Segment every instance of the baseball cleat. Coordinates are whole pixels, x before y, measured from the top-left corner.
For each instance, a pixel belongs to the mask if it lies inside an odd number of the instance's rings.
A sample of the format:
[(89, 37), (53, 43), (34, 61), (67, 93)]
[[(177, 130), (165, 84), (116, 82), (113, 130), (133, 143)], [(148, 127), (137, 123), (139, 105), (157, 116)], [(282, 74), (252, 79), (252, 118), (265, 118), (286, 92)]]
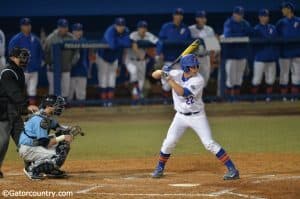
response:
[(4, 176), (1, 170), (0, 172), (0, 178), (4, 178)]
[(152, 174), (152, 178), (159, 178), (163, 177), (163, 175), (164, 169), (160, 167), (157, 167)]
[(44, 178), (44, 176), (40, 174), (34, 173), (32, 171), (28, 171), (25, 167), (23, 170), (23, 171), (26, 176), (31, 180), (43, 180)]
[(46, 173), (46, 175), (49, 179), (50, 178), (63, 178), (67, 177), (67, 176), (66, 172), (58, 169), (55, 169), (51, 171), (52, 172)]
[(224, 175), (223, 179), (226, 180), (234, 180), (239, 179), (239, 171), (236, 169), (231, 169)]

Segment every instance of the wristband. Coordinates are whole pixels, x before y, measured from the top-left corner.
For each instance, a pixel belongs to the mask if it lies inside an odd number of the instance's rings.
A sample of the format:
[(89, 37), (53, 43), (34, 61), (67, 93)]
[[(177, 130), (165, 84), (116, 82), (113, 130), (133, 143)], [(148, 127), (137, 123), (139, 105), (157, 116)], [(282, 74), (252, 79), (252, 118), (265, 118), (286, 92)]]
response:
[(65, 135), (61, 135), (55, 138), (56, 140), (56, 142), (60, 142), (65, 140)]

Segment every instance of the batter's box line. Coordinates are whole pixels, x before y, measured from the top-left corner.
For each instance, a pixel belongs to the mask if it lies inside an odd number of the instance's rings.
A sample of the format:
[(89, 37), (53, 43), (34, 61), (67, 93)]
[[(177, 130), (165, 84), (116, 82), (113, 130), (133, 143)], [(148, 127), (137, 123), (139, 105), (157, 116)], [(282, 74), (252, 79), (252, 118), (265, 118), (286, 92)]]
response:
[(98, 188), (102, 186), (94, 186), (75, 192), (78, 194), (98, 195), (99, 196), (133, 196), (131, 197), (137, 196), (156, 197), (218, 197), (226, 194), (231, 195), (238, 196), (242, 198), (259, 199), (266, 199), (266, 198), (250, 195), (240, 193), (232, 192), (232, 191), (236, 189), (225, 189), (217, 192), (207, 193), (107, 193), (103, 192), (89, 193), (89, 192)]

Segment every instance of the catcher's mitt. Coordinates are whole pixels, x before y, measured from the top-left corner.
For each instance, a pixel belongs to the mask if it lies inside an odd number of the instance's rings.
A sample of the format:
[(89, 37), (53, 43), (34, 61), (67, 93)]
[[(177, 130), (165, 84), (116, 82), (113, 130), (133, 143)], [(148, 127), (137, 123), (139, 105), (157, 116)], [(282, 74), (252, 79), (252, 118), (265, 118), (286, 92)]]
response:
[(65, 135), (72, 135), (74, 137), (78, 135), (84, 136), (85, 134), (82, 130), (80, 126), (62, 126), (60, 127), (56, 130), (55, 136), (56, 134), (56, 136)]
[(71, 126), (67, 129), (69, 130), (68, 133), (69, 134), (73, 136), (74, 137), (78, 135), (84, 136), (85, 134), (82, 130), (80, 126)]

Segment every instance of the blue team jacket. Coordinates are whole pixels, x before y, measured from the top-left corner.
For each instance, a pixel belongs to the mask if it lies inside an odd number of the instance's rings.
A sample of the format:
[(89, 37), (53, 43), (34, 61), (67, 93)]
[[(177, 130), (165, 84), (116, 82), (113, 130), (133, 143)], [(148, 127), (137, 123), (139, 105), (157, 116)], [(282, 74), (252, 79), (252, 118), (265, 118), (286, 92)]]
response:
[(162, 53), (164, 56), (164, 60), (167, 61), (174, 61), (181, 53), (184, 48), (168, 48), (162, 44), (164, 43), (162, 42), (186, 42), (191, 41), (191, 35), (190, 31), (188, 27), (182, 23), (181, 23), (179, 27), (177, 27), (173, 22), (164, 23), (159, 33), (159, 39), (160, 39), (157, 45), (157, 53), (160, 54)]
[(40, 41), (38, 38), (38, 37), (31, 33), (31, 34), (27, 36), (21, 32), (12, 37), (12, 38), (9, 43), (8, 48), (9, 51), (15, 47), (19, 47), (28, 49), (30, 51), (31, 55), (31, 57), (28, 65), (25, 69), (25, 72), (37, 72), (41, 66), (41, 65), (44, 55)]
[[(228, 37), (243, 37), (250, 36), (252, 32), (252, 29), (248, 21), (244, 20), (240, 21), (242, 22), (237, 22), (231, 17), (225, 21), (224, 26), (224, 31), (223, 33), (225, 38)], [(226, 58), (239, 59), (247, 58), (249, 53), (249, 49), (246, 44), (229, 44), (225, 46), (225, 52)]]
[[(287, 18), (283, 18), (279, 20), (276, 26), (277, 30), (278, 33), (281, 38), (285, 39), (300, 38), (300, 18), (298, 17), (292, 17), (291, 19)], [(300, 47), (299, 43), (289, 43), (281, 46), (280, 57), (285, 58), (300, 57)]]
[[(88, 73), (88, 49), (80, 49), (80, 58), (77, 63), (73, 66), (72, 67), (71, 72), (71, 76), (74, 77), (87, 77)], [(86, 39), (84, 38), (82, 38), (78, 41), (86, 41)]]
[[(278, 47), (274, 44), (255, 44), (253, 50), (254, 50), (255, 60), (255, 61), (268, 62), (272, 62), (277, 60), (279, 55), (279, 51)], [(253, 37), (256, 38), (271, 40), (277, 38), (278, 35), (277, 34), (276, 27), (273, 25), (269, 24), (265, 25), (259, 24), (255, 26), (254, 30)]]
[(111, 63), (118, 59), (118, 58), (122, 56), (123, 50), (124, 48), (128, 48), (131, 47), (131, 41), (129, 37), (129, 30), (126, 28), (125, 32), (122, 34), (118, 34), (114, 26), (115, 25), (112, 25), (108, 27), (104, 34), (104, 36), (102, 40), (103, 42), (108, 44), (110, 48), (106, 49), (99, 49), (98, 54), (101, 57), (106, 61)]

